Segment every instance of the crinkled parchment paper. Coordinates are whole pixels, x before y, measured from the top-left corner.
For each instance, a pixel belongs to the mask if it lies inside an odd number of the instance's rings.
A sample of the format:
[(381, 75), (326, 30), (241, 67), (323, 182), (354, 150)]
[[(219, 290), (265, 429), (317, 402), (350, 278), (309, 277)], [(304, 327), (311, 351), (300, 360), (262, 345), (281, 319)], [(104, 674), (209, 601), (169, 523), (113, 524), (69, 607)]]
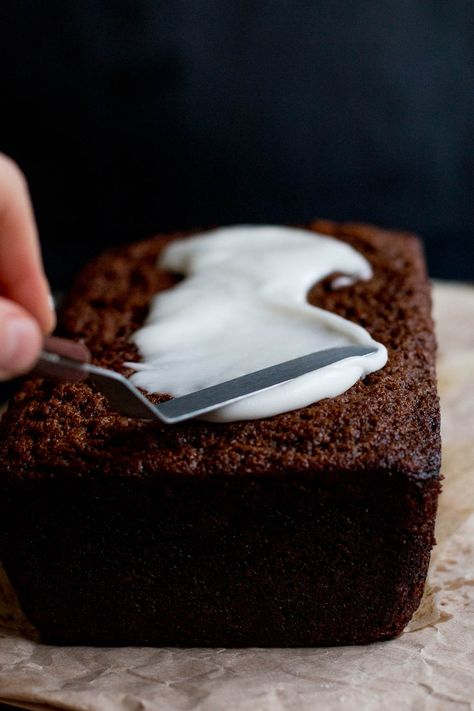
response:
[(65, 648), (44, 646), (33, 640), (5, 579), (0, 577), (0, 699), (32, 709), (74, 709), (109, 711), (170, 710), (280, 711), (289, 709), (308, 711), (403, 709), (446, 711), (474, 707), (474, 288), (438, 283), (433, 291), (440, 349), (439, 375), (442, 403), (444, 446), (443, 463), (445, 479), (440, 505), (437, 534), (438, 544), (433, 553), (427, 589), (422, 605), (405, 632), (398, 639), (362, 647), (299, 649), (247, 649)]

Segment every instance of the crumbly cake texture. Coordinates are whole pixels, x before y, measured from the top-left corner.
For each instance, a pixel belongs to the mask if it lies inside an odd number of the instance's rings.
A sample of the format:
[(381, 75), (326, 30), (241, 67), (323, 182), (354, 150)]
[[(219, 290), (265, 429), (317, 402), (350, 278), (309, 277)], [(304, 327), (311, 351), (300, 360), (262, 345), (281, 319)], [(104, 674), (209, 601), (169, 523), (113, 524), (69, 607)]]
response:
[[(1, 556), (24, 610), (45, 641), (66, 644), (143, 644), (200, 646), (298, 646), (366, 643), (398, 636), (420, 603), (434, 535), (434, 523), (440, 483), (439, 409), (435, 377), (435, 343), (430, 312), (430, 291), (419, 241), (415, 236), (364, 225), (316, 221), (307, 228), (337, 237), (354, 246), (372, 263), (373, 279), (332, 291), (329, 279), (314, 286), (308, 300), (360, 324), (389, 349), (388, 364), (341, 395), (292, 412), (261, 420), (220, 424), (193, 421), (176, 426), (132, 420), (113, 412), (103, 397), (87, 384), (58, 384), (37, 379), (26, 381), (0, 424), (1, 504)], [(157, 237), (101, 255), (81, 272), (61, 312), (59, 334), (87, 343), (95, 363), (129, 374), (123, 363), (139, 357), (128, 337), (143, 323), (152, 295), (175, 284), (177, 277), (156, 269), (157, 254), (177, 234)]]

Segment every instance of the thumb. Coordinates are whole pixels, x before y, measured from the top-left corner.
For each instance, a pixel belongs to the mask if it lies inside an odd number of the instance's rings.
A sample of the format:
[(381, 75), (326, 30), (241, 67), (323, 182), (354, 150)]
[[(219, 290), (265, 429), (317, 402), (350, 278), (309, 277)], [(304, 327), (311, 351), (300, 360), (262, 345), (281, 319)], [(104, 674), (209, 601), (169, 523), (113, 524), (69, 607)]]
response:
[(4, 298), (0, 298), (0, 380), (7, 380), (27, 371), (33, 366), (39, 354), (42, 343), (42, 335), (39, 325), (28, 312), (16, 304)]

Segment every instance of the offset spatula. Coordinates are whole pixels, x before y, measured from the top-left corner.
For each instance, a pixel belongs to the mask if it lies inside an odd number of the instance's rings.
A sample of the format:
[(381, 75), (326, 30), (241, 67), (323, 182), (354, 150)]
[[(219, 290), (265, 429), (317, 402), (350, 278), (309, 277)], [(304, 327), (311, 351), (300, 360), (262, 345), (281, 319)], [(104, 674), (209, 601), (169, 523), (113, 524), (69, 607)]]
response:
[(51, 337), (45, 339), (44, 349), (33, 371), (37, 375), (67, 381), (80, 381), (89, 379), (117, 411), (128, 417), (144, 419), (158, 419), (168, 424), (178, 423), (204, 414), (257, 393), (271, 388), (302, 375), (350, 357), (367, 355), (376, 351), (373, 347), (359, 346), (337, 347), (316, 352), (250, 373), (233, 379), (156, 405), (151, 402), (126, 378), (117, 372), (92, 365), (88, 349), (84, 346), (65, 339)]

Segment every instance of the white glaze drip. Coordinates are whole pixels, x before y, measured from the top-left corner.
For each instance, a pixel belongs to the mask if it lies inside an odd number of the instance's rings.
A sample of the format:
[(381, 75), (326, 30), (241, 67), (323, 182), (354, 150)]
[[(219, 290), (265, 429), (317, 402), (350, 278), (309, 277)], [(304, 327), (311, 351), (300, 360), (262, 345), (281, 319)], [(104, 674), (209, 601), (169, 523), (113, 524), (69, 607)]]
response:
[[(371, 355), (350, 358), (215, 411), (205, 419), (221, 422), (267, 417), (302, 407), (324, 398), (337, 396), (348, 389), (360, 378), (384, 366), (387, 356), (385, 347), (374, 341), (364, 328), (325, 310), (309, 305), (306, 300), (308, 291), (314, 284), (335, 272), (343, 273), (352, 281), (371, 278), (371, 267), (364, 257), (344, 242), (300, 229), (272, 226), (232, 226), (172, 242), (161, 255), (159, 267), (186, 276), (177, 286), (154, 296), (145, 324), (132, 337), (143, 359), (141, 363), (130, 364), (136, 372), (130, 377), (134, 384), (149, 392), (160, 392), (178, 396), (293, 358), (321, 349), (350, 344), (374, 345), (378, 350)], [(347, 278), (339, 283), (347, 285)]]

